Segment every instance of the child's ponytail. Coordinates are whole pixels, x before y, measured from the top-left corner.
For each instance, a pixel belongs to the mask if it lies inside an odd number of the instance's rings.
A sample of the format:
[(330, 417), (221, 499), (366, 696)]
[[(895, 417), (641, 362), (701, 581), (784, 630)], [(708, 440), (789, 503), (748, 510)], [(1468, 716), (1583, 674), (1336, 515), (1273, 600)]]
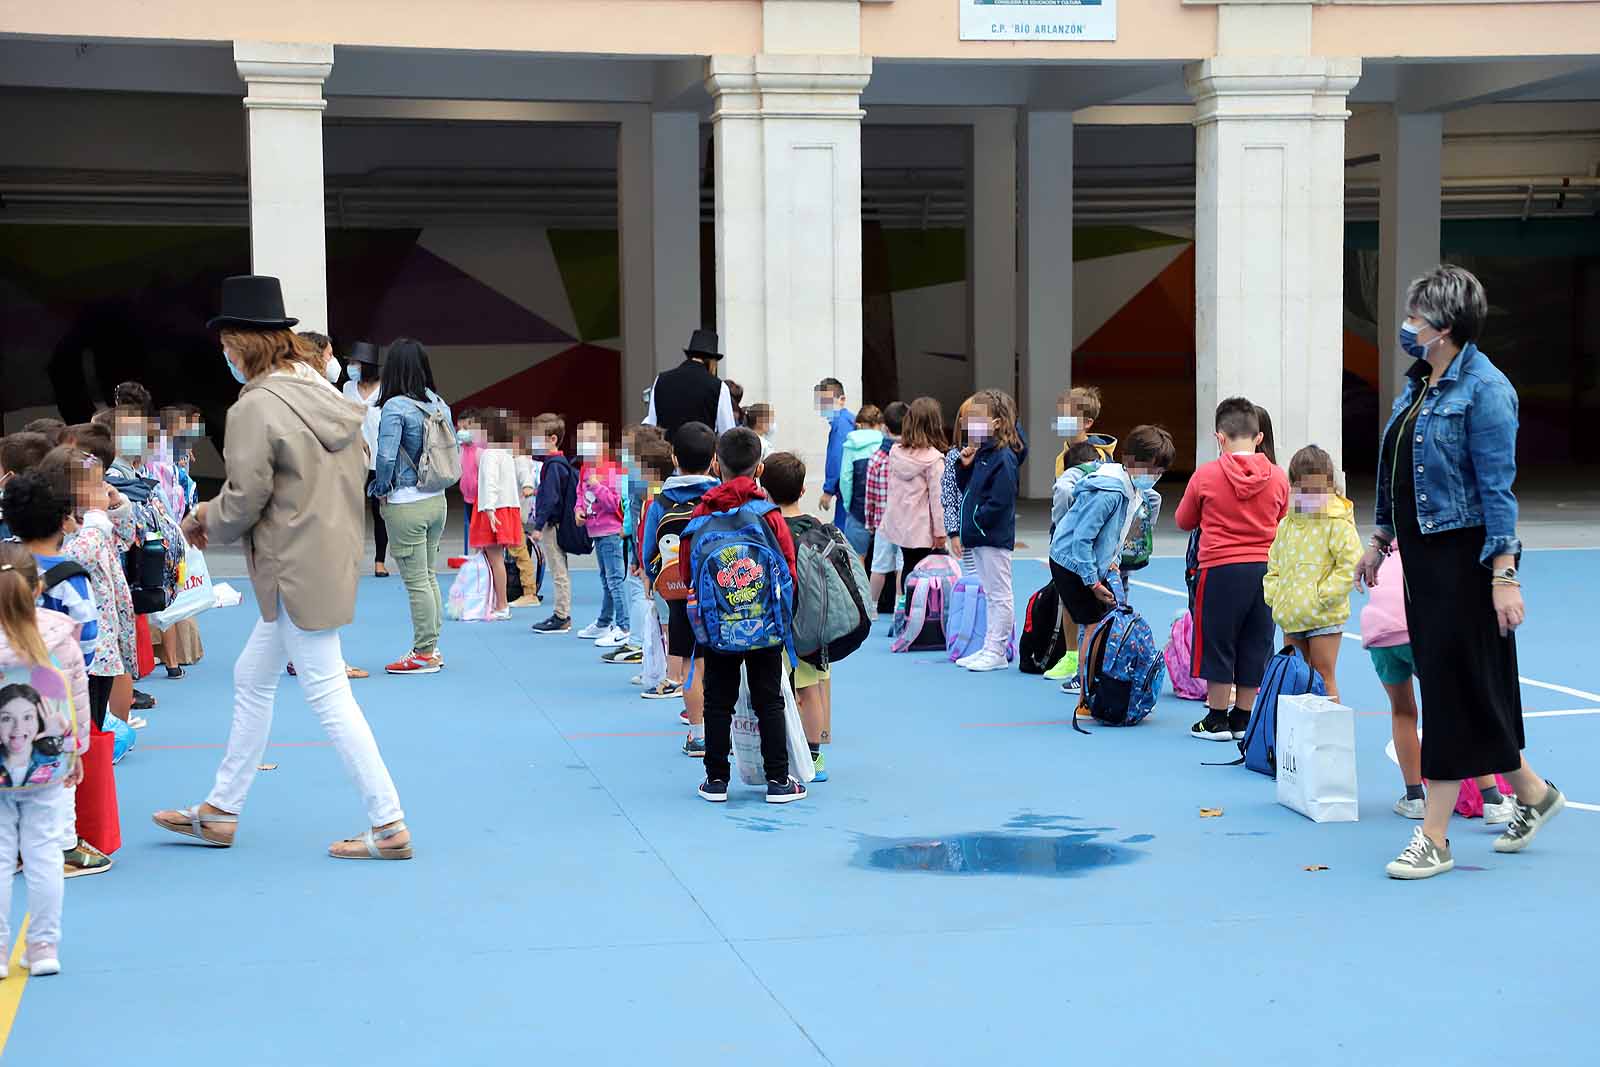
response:
[(0, 541), (0, 626), (14, 651), (20, 658), (35, 666), (49, 664), (50, 655), (38, 628), (36, 612), (36, 599), (40, 578), (35, 558), (18, 543)]

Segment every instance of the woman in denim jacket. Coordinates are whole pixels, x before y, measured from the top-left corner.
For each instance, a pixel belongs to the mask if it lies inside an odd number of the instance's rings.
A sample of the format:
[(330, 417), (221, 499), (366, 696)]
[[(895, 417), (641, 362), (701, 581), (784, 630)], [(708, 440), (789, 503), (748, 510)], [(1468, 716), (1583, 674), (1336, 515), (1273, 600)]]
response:
[(444, 663), (437, 646), (443, 612), (442, 594), (436, 576), (437, 561), (447, 514), (445, 492), (423, 492), (417, 488), (417, 470), (424, 444), (426, 411), (442, 411), (448, 421), (449, 409), (433, 389), (431, 368), (423, 345), (411, 339), (398, 339), (390, 346), (382, 370), (378, 446), (370, 495), (380, 499), (392, 553), (407, 591), (414, 635), (410, 653), (386, 667), (387, 673), (399, 675), (438, 673)]
[(1405, 609), (1427, 723), (1422, 744), (1422, 774), (1429, 780), (1424, 821), (1400, 856), (1386, 867), (1391, 878), (1427, 878), (1454, 868), (1446, 833), (1462, 778), (1503, 773), (1516, 789), (1516, 815), (1493, 846), (1498, 853), (1520, 852), (1564, 805), (1562, 793), (1532, 771), (1520, 752), (1525, 745), (1514, 632), (1525, 616), (1516, 567), (1522, 547), (1516, 535), (1517, 503), (1513, 492), (1518, 399), (1509, 381), (1475, 345), (1489, 306), (1479, 280), (1462, 268), (1444, 265), (1412, 282), (1398, 342), (1413, 359), (1406, 388), (1395, 403), (1381, 441), (1375, 535), (1357, 570), (1359, 584), (1377, 586), (1380, 561), (1398, 542), (1406, 561)]

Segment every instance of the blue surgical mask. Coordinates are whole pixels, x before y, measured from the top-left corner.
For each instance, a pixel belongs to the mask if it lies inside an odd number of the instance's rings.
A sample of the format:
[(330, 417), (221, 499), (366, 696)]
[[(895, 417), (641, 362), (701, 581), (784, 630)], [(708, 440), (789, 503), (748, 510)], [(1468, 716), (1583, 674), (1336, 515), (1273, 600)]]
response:
[(459, 445), (467, 445), (473, 440), (472, 430), (465, 428), (459, 428), (456, 432), (456, 439)]
[(1144, 491), (1153, 489), (1159, 480), (1160, 475), (1148, 474), (1140, 474), (1131, 476), (1131, 482), (1137, 490)]
[(241, 385), (246, 384), (248, 380), (240, 369), (228, 358), (226, 353), (224, 353), (224, 360), (233, 378)]
[(1442, 333), (1426, 343), (1419, 341), (1419, 330), (1403, 321), (1399, 328), (1398, 336), (1400, 345), (1407, 354), (1418, 360), (1427, 359), (1430, 348), (1443, 337)]
[(1055, 417), (1055, 428), (1057, 435), (1068, 440), (1075, 439), (1080, 433), (1082, 429), (1082, 420), (1074, 416), (1063, 415)]
[(137, 457), (142, 455), (146, 445), (146, 438), (140, 434), (117, 434), (116, 439), (117, 455), (124, 457)]

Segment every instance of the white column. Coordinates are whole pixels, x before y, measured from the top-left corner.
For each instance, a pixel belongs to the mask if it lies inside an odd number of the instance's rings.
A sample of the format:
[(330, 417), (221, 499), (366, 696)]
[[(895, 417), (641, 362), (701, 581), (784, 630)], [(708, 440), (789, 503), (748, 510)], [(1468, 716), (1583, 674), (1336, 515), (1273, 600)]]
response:
[(1197, 153), (1196, 222), (1197, 463), (1212, 458), (1209, 436), (1218, 399), (1239, 394), (1268, 409), (1273, 418), (1281, 463), (1306, 443), (1318, 443), (1341, 463), (1343, 290), (1344, 127), (1347, 95), (1360, 76), (1360, 59), (1309, 57), (1219, 56), (1189, 66), (1186, 79), (1196, 103)]
[(1380, 423), (1385, 423), (1411, 360), (1398, 347), (1397, 330), (1404, 316), (1406, 292), (1412, 280), (1438, 264), (1441, 252), (1441, 185), (1442, 114), (1390, 114), (1381, 148), (1378, 312)]
[(772, 55), (711, 57), (706, 84), (714, 99), (717, 303), (718, 325), (726, 355), (720, 372), (744, 385), (746, 403), (765, 400), (776, 408), (781, 445), (798, 453), (807, 461), (809, 489), (821, 487), (826, 427), (811, 409), (813, 385), (826, 375), (840, 379), (852, 401), (861, 394), (862, 284), (860, 182), (860, 94), (870, 77), (871, 59), (853, 55)]
[(322, 134), (323, 84), (333, 65), (332, 45), (235, 41), (234, 54), (238, 74), (248, 87), (244, 102), (247, 113), (252, 270), (280, 278), (288, 315), (299, 318), (301, 328), (326, 331), (328, 322), (326, 285), (325, 202)]
[(622, 348), (622, 415), (624, 424), (639, 421), (646, 412), (641, 393), (653, 382), (655, 366), (653, 220), (653, 176), (652, 117), (647, 107), (630, 108), (620, 124), (618, 144), (618, 207)]
[(700, 249), (701, 245), (700, 138), (699, 114), (692, 112), (665, 112), (652, 115), (653, 236), (655, 369), (670, 369), (681, 361), (682, 351), (694, 329), (701, 326), (701, 292)]
[(969, 219), (971, 230), (967, 247), (970, 312), (968, 322), (975, 389), (997, 388), (1015, 396), (1017, 389), (1016, 359), (1017, 183), (1017, 112), (1012, 108), (985, 109), (973, 124)]
[(1024, 496), (1047, 499), (1054, 479), (1053, 456), (1061, 444), (1053, 431), (1057, 396), (1071, 386), (1073, 333), (1073, 113), (1029, 111), (1023, 124), (1022, 219), (1019, 228), (1021, 277), (1019, 281), (1021, 384), (1018, 402), (1035, 461), (1024, 465)]

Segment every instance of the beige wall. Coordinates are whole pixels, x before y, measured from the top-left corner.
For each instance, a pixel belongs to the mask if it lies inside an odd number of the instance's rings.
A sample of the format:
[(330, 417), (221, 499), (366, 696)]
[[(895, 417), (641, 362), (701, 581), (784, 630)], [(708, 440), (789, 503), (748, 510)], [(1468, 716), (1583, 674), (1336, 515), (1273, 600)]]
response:
[[(0, 32), (77, 37), (228, 41), (239, 39), (528, 52), (669, 56), (755, 53), (764, 49), (762, 0), (319, 0), (281, 0), (277, 3), (155, 0), (134, 4), (112, 0), (0, 0)], [(1314, 6), (1311, 51), (1316, 55), (1386, 57), (1600, 55), (1600, 2), (1552, 0), (1524, 3), (1336, 3)], [(880, 57), (1091, 60), (1196, 59), (1215, 53), (1217, 16), (1214, 4), (1179, 0), (1120, 0), (1117, 43), (960, 42), (957, 0), (893, 0), (860, 6), (861, 52)], [(807, 36), (792, 24), (766, 27), (781, 36)], [(801, 8), (791, 2), (773, 21), (793, 20)], [(805, 50), (778, 46), (768, 39), (765, 50)]]

